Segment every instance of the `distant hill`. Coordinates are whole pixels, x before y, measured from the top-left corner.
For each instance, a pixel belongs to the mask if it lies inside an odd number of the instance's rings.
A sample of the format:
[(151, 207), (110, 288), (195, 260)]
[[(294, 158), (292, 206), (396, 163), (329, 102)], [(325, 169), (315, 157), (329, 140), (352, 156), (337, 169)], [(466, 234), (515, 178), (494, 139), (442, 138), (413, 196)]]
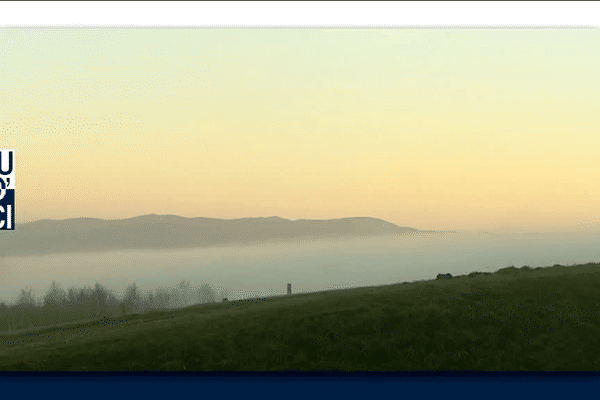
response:
[(360, 237), (387, 235), (442, 233), (433, 231), (421, 231), (407, 227), (401, 227), (377, 218), (360, 217), (324, 220), (291, 220), (278, 217), (233, 219), (197, 218), (189, 218), (173, 215), (161, 215), (151, 214), (120, 220), (107, 220), (91, 218), (80, 218), (61, 220), (41, 220), (17, 225), (18, 232), (5, 232), (0, 238), (0, 255), (34, 255), (38, 254), (147, 249), (165, 250), (278, 241), (313, 240), (325, 238)]

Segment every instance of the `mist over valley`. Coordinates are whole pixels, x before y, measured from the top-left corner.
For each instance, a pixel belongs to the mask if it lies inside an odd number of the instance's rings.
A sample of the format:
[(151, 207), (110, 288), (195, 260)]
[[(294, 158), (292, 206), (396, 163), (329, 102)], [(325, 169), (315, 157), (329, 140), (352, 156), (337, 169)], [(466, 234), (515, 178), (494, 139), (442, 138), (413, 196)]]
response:
[(556, 263), (569, 264), (598, 261), (598, 246), (600, 234), (550, 234), (546, 233), (502, 234), (485, 232), (425, 231), (396, 225), (377, 218), (348, 218), (329, 220), (290, 220), (278, 217), (225, 220), (208, 218), (186, 218), (173, 215), (157, 215), (153, 214), (122, 220), (106, 220), (87, 218), (60, 220), (43, 220), (19, 225), (17, 232), (3, 233), (1, 237), (0, 300), (13, 301), (21, 290), (29, 288), (37, 299), (44, 295), (53, 280), (63, 288), (91, 286), (97, 282), (118, 294), (134, 283), (143, 291), (175, 286), (183, 280), (190, 282), (193, 289), (209, 282), (217, 290), (226, 289), (232, 299), (284, 295), (287, 283), (292, 283), (293, 293), (298, 293), (385, 284), (433, 278), (439, 273), (461, 274), (476, 271), (491, 272), (510, 265), (549, 266)]

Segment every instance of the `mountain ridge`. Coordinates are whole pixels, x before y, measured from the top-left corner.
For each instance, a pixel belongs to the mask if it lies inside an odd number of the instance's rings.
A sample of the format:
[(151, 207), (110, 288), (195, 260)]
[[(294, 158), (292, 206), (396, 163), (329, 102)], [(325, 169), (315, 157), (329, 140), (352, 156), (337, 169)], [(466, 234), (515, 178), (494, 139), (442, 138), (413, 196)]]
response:
[(366, 217), (351, 217), (322, 220), (303, 219), (291, 220), (277, 216), (233, 219), (224, 219), (200, 217), (191, 218), (168, 214), (164, 215), (148, 214), (130, 218), (110, 220), (95, 218), (73, 218), (61, 220), (44, 219), (21, 224), (17, 228), (17, 234), (0, 244), (5, 255), (27, 255), (57, 253), (89, 252), (144, 249), (164, 250), (222, 246), (279, 241), (316, 240), (328, 238), (361, 237), (389, 235), (420, 234), (435, 234), (443, 231), (423, 231), (408, 227), (402, 227), (378, 218)]

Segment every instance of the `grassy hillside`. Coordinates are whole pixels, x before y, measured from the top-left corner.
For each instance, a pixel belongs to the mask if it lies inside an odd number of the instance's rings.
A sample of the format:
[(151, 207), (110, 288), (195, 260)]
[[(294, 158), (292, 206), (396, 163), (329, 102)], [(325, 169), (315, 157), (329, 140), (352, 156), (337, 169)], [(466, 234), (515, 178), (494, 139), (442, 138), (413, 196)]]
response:
[(566, 267), (560, 266), (533, 269), (508, 267), (493, 273), (475, 273), (459, 277), (441, 276), (432, 280), (383, 286), (194, 306), (182, 309), (127, 316), (115, 319), (107, 318), (0, 335), (0, 370), (365, 370), (600, 370), (600, 364), (600, 263)]

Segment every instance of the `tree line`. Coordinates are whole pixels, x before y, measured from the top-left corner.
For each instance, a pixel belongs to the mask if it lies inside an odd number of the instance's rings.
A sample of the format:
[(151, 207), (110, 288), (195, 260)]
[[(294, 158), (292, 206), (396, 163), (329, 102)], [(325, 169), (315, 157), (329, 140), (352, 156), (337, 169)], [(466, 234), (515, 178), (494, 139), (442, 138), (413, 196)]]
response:
[(17, 330), (96, 318), (111, 317), (183, 307), (194, 304), (213, 303), (228, 297), (228, 291), (222, 289), (218, 295), (216, 291), (210, 284), (205, 283), (198, 289), (192, 289), (189, 281), (182, 280), (175, 288), (162, 288), (152, 291), (141, 292), (135, 283), (128, 286), (124, 294), (119, 297), (114, 293), (97, 283), (92, 287), (62, 289), (53, 281), (42, 300), (36, 300), (30, 291), (22, 289), (15, 303), (10, 305), (0, 301), (0, 332), (11, 332)]

